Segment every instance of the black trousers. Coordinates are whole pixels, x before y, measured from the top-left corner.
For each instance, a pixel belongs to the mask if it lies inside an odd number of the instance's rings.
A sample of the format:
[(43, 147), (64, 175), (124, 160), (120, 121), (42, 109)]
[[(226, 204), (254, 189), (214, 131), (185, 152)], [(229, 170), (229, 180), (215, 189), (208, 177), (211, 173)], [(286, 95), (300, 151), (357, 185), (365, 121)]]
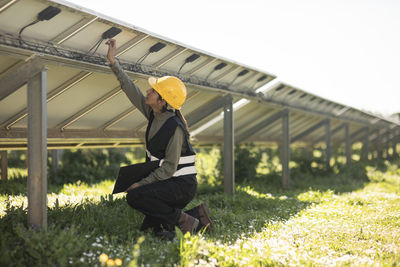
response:
[(141, 186), (127, 192), (127, 203), (133, 208), (145, 214), (145, 218), (141, 226), (141, 230), (151, 229), (155, 232), (159, 232), (164, 230), (169, 231), (173, 231), (175, 226), (177, 223), (183, 209), (195, 196), (197, 189), (197, 184), (196, 175), (187, 175), (185, 176), (175, 177), (165, 180)]

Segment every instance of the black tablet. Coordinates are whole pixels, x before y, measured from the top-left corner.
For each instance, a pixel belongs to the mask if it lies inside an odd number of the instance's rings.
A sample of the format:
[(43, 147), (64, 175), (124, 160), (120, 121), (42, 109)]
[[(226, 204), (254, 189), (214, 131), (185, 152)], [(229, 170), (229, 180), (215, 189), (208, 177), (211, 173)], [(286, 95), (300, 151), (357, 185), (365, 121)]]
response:
[(148, 162), (125, 166), (120, 168), (112, 194), (123, 192), (133, 184), (148, 176), (152, 171), (159, 167), (160, 161), (150, 161)]

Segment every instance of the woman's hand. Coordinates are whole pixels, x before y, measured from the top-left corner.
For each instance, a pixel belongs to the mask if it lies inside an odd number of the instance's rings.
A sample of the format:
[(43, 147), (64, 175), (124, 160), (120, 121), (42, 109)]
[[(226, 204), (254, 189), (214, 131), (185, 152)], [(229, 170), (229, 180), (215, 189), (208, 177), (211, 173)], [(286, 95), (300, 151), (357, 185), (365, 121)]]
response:
[(110, 39), (104, 44), (108, 45), (108, 49), (107, 58), (112, 66), (115, 62), (115, 58), (116, 44), (116, 40), (114, 39)]
[(142, 186), (140, 184), (136, 183), (132, 184), (125, 192), (127, 192), (133, 189)]

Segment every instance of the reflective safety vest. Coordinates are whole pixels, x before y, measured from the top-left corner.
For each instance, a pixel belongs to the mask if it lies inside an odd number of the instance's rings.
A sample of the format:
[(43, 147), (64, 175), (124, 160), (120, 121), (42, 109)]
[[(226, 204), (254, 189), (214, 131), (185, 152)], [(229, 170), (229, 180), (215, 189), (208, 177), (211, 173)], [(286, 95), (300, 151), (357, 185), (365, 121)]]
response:
[(170, 118), (164, 123), (156, 134), (149, 140), (148, 139), (149, 131), (154, 118), (153, 110), (151, 111), (149, 121), (147, 128), (145, 137), (146, 143), (146, 161), (160, 161), (159, 166), (161, 166), (164, 161), (165, 156), (166, 148), (177, 127), (181, 127), (185, 134), (185, 139), (187, 151), (181, 151), (181, 155), (178, 164), (176, 172), (171, 176), (174, 177), (189, 175), (195, 175), (197, 172), (195, 166), (195, 159), (196, 155), (188, 139), (188, 135), (182, 122), (176, 115)]

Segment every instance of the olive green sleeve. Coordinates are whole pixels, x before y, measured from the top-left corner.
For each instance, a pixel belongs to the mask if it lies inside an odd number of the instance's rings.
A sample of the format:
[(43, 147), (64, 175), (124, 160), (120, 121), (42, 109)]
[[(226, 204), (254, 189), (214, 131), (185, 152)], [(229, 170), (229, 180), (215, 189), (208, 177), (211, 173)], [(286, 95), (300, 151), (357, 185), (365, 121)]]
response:
[(132, 80), (126, 73), (122, 68), (118, 62), (119, 61), (115, 61), (114, 65), (110, 65), (112, 70), (116, 76), (120, 83), (121, 87), (133, 105), (134, 105), (148, 120), (150, 115), (151, 107), (144, 102), (146, 101), (145, 97), (140, 90)]

